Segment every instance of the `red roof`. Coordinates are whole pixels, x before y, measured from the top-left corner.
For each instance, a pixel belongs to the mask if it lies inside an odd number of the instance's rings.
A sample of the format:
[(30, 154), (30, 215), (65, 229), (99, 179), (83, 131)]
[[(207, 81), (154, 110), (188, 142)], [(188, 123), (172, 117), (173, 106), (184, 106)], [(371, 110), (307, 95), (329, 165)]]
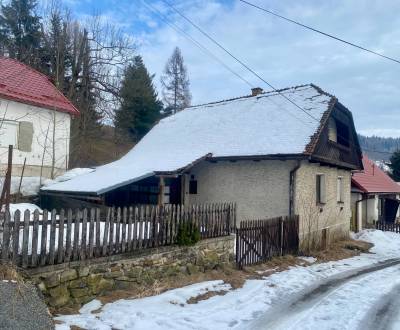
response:
[(3, 98), (23, 103), (58, 111), (69, 113), (73, 115), (79, 115), (79, 112), (69, 100), (55, 87), (47, 76), (16, 60), (4, 57), (0, 57), (0, 98)]
[(400, 193), (400, 186), (393, 180), (382, 170), (372, 161), (364, 154), (362, 160), (364, 168), (364, 172), (358, 172), (353, 174), (352, 179), (352, 184), (361, 190), (366, 193)]

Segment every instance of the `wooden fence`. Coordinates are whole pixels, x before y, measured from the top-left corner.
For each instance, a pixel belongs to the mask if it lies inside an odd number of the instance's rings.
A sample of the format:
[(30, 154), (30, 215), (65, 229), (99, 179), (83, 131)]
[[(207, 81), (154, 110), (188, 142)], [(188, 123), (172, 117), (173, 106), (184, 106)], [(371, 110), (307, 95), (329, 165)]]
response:
[(400, 223), (391, 223), (380, 221), (378, 221), (375, 223), (376, 229), (384, 231), (389, 231), (397, 233), (400, 233)]
[(37, 210), (31, 214), (28, 210), (23, 213), (16, 211), (13, 218), (6, 212), (0, 236), (1, 251), (0, 258), (4, 261), (12, 261), (15, 265), (25, 268), (30, 268), (121, 254), (141, 249), (176, 244), (178, 230), (183, 223), (188, 223), (190, 228), (197, 228), (202, 239), (229, 235), (235, 219), (235, 206), (232, 202), (221, 204), (197, 205), (186, 207), (178, 205), (152, 206), (139, 206), (135, 207), (73, 210), (48, 211), (44, 210), (42, 214)]
[(245, 266), (260, 263), (270, 259), (275, 256), (281, 256), (287, 254), (294, 254), (298, 253), (299, 241), (299, 236), (298, 232), (299, 220), (298, 216), (290, 216), (267, 219), (265, 220), (256, 220), (242, 221), (239, 228), (236, 229), (236, 264), (240, 270)]

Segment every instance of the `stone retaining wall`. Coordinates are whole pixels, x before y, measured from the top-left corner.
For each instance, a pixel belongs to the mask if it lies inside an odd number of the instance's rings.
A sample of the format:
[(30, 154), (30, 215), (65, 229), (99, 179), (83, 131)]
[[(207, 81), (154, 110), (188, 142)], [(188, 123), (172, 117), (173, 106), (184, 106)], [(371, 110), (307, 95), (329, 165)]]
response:
[(57, 308), (84, 304), (99, 295), (114, 289), (129, 289), (138, 285), (151, 284), (155, 281), (182, 273), (190, 274), (215, 269), (224, 264), (230, 262), (233, 255), (234, 241), (234, 235), (204, 240), (193, 246), (187, 247), (172, 246), (142, 250), (134, 254), (127, 254), (57, 265), (28, 270), (27, 276), (36, 283), (43, 294), (49, 306)]

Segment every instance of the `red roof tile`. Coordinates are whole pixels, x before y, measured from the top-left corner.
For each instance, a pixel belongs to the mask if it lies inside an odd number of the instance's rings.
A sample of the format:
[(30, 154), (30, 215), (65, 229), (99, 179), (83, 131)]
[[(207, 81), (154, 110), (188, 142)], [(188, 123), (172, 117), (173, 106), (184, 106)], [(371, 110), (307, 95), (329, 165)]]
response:
[(393, 180), (382, 170), (372, 161), (364, 154), (362, 160), (364, 168), (363, 172), (354, 173), (352, 177), (352, 184), (364, 192), (369, 193), (400, 193), (400, 186)]
[(58, 111), (69, 113), (73, 115), (79, 115), (79, 111), (74, 106), (52, 83), (47, 76), (16, 60), (3, 57), (0, 57), (0, 98), (3, 98), (23, 103)]

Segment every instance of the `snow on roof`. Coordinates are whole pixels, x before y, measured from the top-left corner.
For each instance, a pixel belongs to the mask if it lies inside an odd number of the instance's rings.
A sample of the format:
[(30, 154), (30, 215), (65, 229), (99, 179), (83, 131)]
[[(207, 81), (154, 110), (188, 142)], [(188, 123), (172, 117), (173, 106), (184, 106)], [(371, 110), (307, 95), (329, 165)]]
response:
[(363, 172), (357, 172), (353, 174), (352, 178), (352, 182), (354, 186), (367, 193), (400, 193), (400, 186), (393, 180), (381, 169), (371, 160), (364, 154), (362, 159), (364, 170)]
[(4, 57), (0, 57), (0, 97), (7, 99), (48, 109), (69, 113), (73, 115), (79, 115), (79, 111), (74, 106), (52, 83), (48, 77), (28, 66), (16, 60)]
[(175, 172), (208, 155), (215, 157), (280, 155), (289, 154), (302, 154), (319, 127), (322, 116), (330, 107), (330, 103), (333, 97), (313, 85), (304, 85), (280, 91), (307, 112), (308, 115), (289, 102), (277, 92), (264, 93), (253, 97), (245, 97), (202, 105), (188, 108), (162, 120), (129, 152), (119, 160), (97, 168), (94, 172), (82, 175), (67, 181), (42, 188), (47, 191), (60, 191), (94, 193), (99, 194), (152, 175), (158, 172)]

